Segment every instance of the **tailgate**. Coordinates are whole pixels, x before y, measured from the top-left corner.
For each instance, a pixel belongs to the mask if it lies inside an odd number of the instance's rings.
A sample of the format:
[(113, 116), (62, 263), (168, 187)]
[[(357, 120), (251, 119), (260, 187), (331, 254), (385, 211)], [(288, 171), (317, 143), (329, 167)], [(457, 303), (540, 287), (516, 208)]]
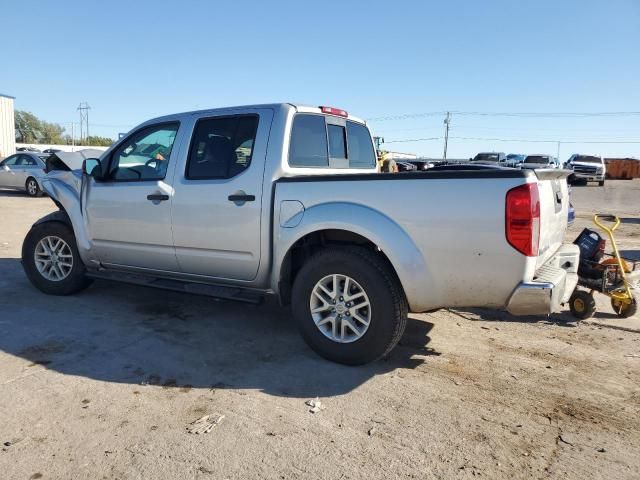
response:
[(540, 201), (540, 226), (539, 253), (536, 266), (538, 268), (544, 264), (556, 252), (563, 242), (568, 223), (569, 193), (566, 177), (572, 172), (567, 170), (549, 169), (535, 170), (538, 181), (538, 186)]

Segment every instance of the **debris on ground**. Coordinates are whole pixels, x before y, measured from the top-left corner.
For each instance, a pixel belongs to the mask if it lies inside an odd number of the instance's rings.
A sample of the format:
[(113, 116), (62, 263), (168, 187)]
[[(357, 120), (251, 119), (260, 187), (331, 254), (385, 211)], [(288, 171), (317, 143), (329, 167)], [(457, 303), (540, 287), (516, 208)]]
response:
[(210, 414), (202, 417), (189, 424), (187, 428), (188, 433), (195, 434), (204, 434), (208, 433), (226, 417), (220, 414)]
[(318, 411), (324, 410), (325, 407), (319, 399), (317, 396), (315, 399), (307, 400), (305, 404), (310, 407), (309, 412), (314, 413), (314, 414), (320, 412)]

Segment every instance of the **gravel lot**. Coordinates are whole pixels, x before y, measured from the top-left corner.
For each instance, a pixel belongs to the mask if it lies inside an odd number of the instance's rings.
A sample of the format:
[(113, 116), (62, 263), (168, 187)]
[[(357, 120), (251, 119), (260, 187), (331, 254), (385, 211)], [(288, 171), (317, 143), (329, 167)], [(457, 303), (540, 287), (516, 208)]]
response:
[[(55, 208), (48, 198), (32, 199), (17, 193), (0, 191), (0, 441), (0, 477), (8, 479), (65, 478), (243, 478), (373, 479), (378, 478), (588, 478), (627, 479), (640, 478), (640, 318), (617, 321), (602, 296), (595, 320), (576, 324), (567, 313), (537, 318), (517, 318), (497, 311), (442, 311), (411, 316), (404, 338), (388, 360), (355, 369), (321, 361), (304, 345), (286, 311), (271, 302), (261, 306), (250, 306), (101, 281), (74, 297), (47, 297), (32, 288), (18, 263), (22, 240), (33, 221)], [(568, 236), (575, 237), (595, 210), (606, 209), (625, 217), (619, 236), (623, 249), (630, 255), (640, 255), (640, 181), (608, 181), (606, 187), (574, 187), (573, 198), (579, 217)], [(207, 414), (225, 416), (208, 434), (189, 434), (189, 424)], [(313, 415), (304, 401), (319, 397), (324, 408)]]

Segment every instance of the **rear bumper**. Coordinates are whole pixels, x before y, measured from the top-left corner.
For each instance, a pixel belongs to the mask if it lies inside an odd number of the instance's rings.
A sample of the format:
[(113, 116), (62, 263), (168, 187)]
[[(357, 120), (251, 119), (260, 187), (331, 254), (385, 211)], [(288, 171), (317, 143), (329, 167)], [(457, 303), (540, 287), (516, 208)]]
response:
[(512, 293), (506, 308), (508, 312), (514, 315), (539, 315), (560, 311), (562, 305), (568, 301), (576, 286), (578, 281), (577, 271), (579, 262), (579, 249), (577, 245), (569, 244), (564, 244), (552, 258), (539, 269), (531, 282), (521, 282)]

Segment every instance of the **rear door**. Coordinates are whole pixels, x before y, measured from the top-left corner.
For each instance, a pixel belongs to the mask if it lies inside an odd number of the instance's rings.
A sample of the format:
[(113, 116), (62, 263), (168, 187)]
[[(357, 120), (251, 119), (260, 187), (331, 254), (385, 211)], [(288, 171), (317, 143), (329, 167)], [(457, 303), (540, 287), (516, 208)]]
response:
[(267, 145), (273, 112), (269, 109), (247, 109), (235, 111), (231, 114), (206, 116), (198, 115), (195, 119), (195, 125), (184, 164), (184, 171), (177, 172), (174, 184), (175, 194), (172, 206), (173, 232), (178, 263), (183, 273), (224, 279), (250, 281), (256, 277), (260, 261), (261, 210), (263, 202), (262, 191)]

